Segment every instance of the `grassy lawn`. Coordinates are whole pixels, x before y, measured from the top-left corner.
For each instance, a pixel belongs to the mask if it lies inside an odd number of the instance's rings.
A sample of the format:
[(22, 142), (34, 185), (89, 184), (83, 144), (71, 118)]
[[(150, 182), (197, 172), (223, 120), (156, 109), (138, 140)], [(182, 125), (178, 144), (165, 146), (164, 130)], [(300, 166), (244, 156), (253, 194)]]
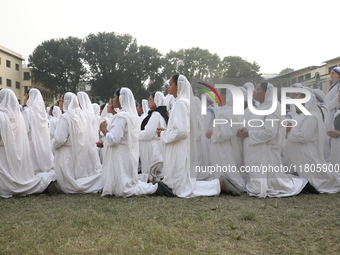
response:
[(6, 199), (0, 199), (0, 254), (340, 254), (340, 194), (330, 194), (318, 195), (302, 194), (296, 197), (259, 199), (245, 195), (234, 197), (223, 195), (216, 197), (204, 197), (188, 199), (157, 197), (134, 197), (130, 198), (102, 197), (98, 194), (76, 195), (67, 195), (61, 194), (53, 196), (43, 194), (26, 197)]

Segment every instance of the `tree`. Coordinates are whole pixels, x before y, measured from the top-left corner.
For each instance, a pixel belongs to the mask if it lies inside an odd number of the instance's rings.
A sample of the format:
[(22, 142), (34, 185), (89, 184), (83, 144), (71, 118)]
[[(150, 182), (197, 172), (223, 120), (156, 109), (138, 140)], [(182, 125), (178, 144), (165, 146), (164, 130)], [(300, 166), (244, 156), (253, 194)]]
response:
[(28, 59), (29, 63), (28, 66), (32, 68), (33, 77), (34, 81), (42, 83), (44, 87), (54, 92), (55, 94), (69, 92), (77, 92), (79, 81), (82, 79), (86, 72), (83, 63), (81, 50), (82, 40), (75, 37), (69, 37), (65, 39), (52, 39), (44, 42), (36, 47)]
[(136, 40), (130, 35), (126, 34), (120, 35), (113, 32), (109, 33), (103, 32), (104, 33), (92, 34), (87, 36), (84, 43), (84, 57), (89, 67), (91, 74), (91, 81), (93, 94), (99, 96), (103, 99), (108, 99), (113, 94), (116, 89), (123, 86), (128, 87), (132, 90), (136, 98), (145, 97), (149, 96), (147, 90), (149, 82), (153, 80), (161, 70), (161, 55), (158, 50), (147, 46), (138, 46)]
[(207, 49), (203, 49), (197, 48), (183, 49), (176, 52), (175, 51), (171, 51), (165, 55), (164, 69), (163, 73), (168, 79), (175, 73), (180, 73), (187, 77), (191, 81), (195, 80), (199, 80), (203, 82), (212, 82), (215, 77), (219, 75), (219, 71), (220, 57), (216, 54), (211, 54)]
[(228, 56), (223, 59), (221, 63), (222, 81), (230, 83), (236, 85), (242, 85), (246, 82), (253, 82), (257, 83), (263, 80), (259, 72), (260, 66), (255, 62), (251, 63), (245, 60), (238, 56)]
[(291, 68), (286, 68), (282, 70), (281, 70), (279, 74), (280, 75), (281, 75), (292, 72), (293, 71), (295, 70)]

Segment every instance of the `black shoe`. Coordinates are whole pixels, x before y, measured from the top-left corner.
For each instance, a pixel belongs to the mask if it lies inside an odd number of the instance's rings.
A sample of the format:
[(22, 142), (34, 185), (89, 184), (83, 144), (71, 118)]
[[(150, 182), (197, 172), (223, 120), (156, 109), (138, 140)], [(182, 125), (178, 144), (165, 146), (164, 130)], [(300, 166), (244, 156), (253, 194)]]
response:
[(58, 190), (54, 182), (50, 182), (46, 190), (48, 194), (53, 195), (53, 194), (57, 194), (58, 192)]
[(170, 197), (175, 197), (174, 193), (161, 181), (157, 182), (158, 186), (157, 191), (156, 189), (155, 195)]
[(302, 191), (307, 193), (314, 194), (320, 194), (320, 192), (318, 192), (308, 181), (307, 183), (303, 189)]

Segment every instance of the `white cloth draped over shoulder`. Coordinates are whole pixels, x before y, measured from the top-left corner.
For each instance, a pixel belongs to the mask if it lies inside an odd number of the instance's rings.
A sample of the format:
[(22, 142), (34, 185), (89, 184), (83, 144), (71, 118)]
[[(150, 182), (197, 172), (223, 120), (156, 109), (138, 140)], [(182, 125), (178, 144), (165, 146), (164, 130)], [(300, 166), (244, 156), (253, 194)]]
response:
[(148, 104), (148, 100), (144, 99), (142, 101), (142, 105), (143, 113), (139, 118), (140, 120), (140, 124), (148, 114), (149, 109), (150, 111)]
[(57, 106), (53, 106), (52, 115), (50, 119), (50, 127), (49, 125), (50, 130), (50, 134), (51, 144), (52, 144), (54, 140), (54, 136), (56, 128), (60, 118), (61, 118), (62, 114), (62, 113), (59, 107)]
[[(340, 158), (339, 154), (340, 150), (340, 136), (336, 138), (330, 138), (331, 146), (331, 163), (333, 167), (334, 171), (336, 168), (339, 172), (340, 166)], [(334, 116), (334, 119), (340, 114), (340, 109), (338, 109)], [(334, 125), (333, 123), (332, 127), (333, 131), (335, 129)], [(334, 120), (333, 121), (334, 124)]]
[(135, 195), (152, 194), (156, 192), (158, 185), (153, 185), (149, 183), (138, 181), (137, 171), (139, 156), (138, 138), (140, 131), (140, 121), (136, 109), (134, 96), (129, 88), (123, 88), (120, 89), (120, 94), (119, 99), (122, 109), (120, 110), (108, 120), (107, 133), (103, 148), (104, 152), (103, 169), (104, 186), (102, 196), (107, 195), (112, 195), (124, 197), (127, 197)]
[[(249, 137), (245, 138), (243, 146), (244, 150), (244, 163), (245, 167), (253, 168), (258, 167), (259, 171), (253, 172), (250, 171), (248, 175), (249, 179), (246, 185), (248, 194), (253, 196), (264, 197), (285, 197), (299, 194), (307, 183), (306, 179), (288, 174), (281, 171), (275, 172), (264, 171), (264, 167), (280, 167), (282, 164), (280, 155), (284, 139), (284, 131), (279, 121), (264, 121), (267, 119), (283, 119), (280, 114), (280, 106), (278, 105), (274, 112), (268, 115), (258, 115), (254, 114), (247, 109), (245, 113), (246, 124), (250, 120), (255, 119), (263, 121), (263, 126), (259, 127), (254, 127), (248, 126)], [(273, 86), (269, 82), (268, 84), (264, 102), (260, 104), (258, 110), (267, 110), (271, 108), (273, 99)]]
[(191, 86), (185, 76), (179, 75), (177, 83), (178, 88), (176, 100), (171, 112), (167, 128), (166, 130), (161, 132), (161, 140), (164, 145), (164, 164), (163, 171), (164, 177), (163, 181), (168, 187), (172, 189), (173, 193), (179, 197), (189, 198), (199, 196), (215, 196), (220, 194), (220, 187), (219, 180), (217, 179), (210, 181), (196, 181), (195, 174), (190, 171), (191, 167), (190, 160), (191, 157), (190, 152), (190, 95)]
[(27, 106), (22, 113), (25, 121), (30, 145), (31, 158), (33, 169), (35, 173), (43, 172), (47, 172), (51, 170), (53, 163), (53, 156), (51, 150), (51, 146), (49, 125), (49, 121), (46, 116), (45, 105), (41, 94), (38, 89), (33, 88), (29, 90), (29, 97), (27, 101)]
[(99, 134), (99, 130), (97, 117), (95, 115), (92, 104), (87, 93), (83, 92), (78, 92), (77, 95), (81, 109), (85, 114), (86, 119), (87, 121), (87, 125), (89, 133), (89, 135), (88, 139), (89, 139), (94, 151), (97, 151), (96, 146), (96, 142), (98, 142)]
[(88, 138), (89, 138), (91, 130), (88, 126), (87, 119), (84, 112), (80, 110), (77, 98), (75, 94), (69, 92), (64, 95), (64, 108), (65, 112), (59, 121), (55, 134), (55, 139), (53, 144), (53, 148), (55, 151), (55, 170), (58, 183), (63, 192), (68, 193), (92, 193), (99, 192), (103, 187), (103, 183), (101, 171), (101, 166), (99, 162), (99, 158), (97, 152), (94, 153), (93, 146)]
[(16, 97), (13, 91), (8, 89), (2, 89), (0, 92), (0, 196), (6, 198), (16, 195), (23, 196), (35, 193), (40, 193), (44, 191), (50, 182), (54, 180), (54, 173), (51, 171), (47, 173), (39, 173), (35, 175), (32, 166), (30, 158), (30, 149), (24, 120)]
[[(313, 187), (321, 193), (334, 193), (340, 191), (340, 172), (330, 172), (324, 158), (323, 146), (326, 133), (324, 124), (322, 120), (321, 114), (316, 102), (315, 97), (310, 88), (304, 88), (311, 92), (312, 96), (310, 100), (305, 104), (305, 108), (312, 114), (307, 116), (302, 113), (295, 116), (295, 118), (298, 124), (291, 129), (286, 142), (284, 150), (288, 156), (289, 164), (299, 166), (303, 167), (296, 169), (299, 176), (306, 178)], [(319, 166), (321, 171), (316, 171), (316, 166)]]
[(326, 131), (327, 131), (331, 130), (332, 126), (332, 122), (334, 118), (334, 115), (337, 110), (337, 109), (339, 106), (338, 98), (338, 94), (340, 90), (340, 80), (332, 84), (327, 94), (326, 95), (325, 104), (327, 107), (329, 114), (329, 120), (326, 126)]
[[(142, 173), (148, 174), (150, 180), (159, 181), (163, 177), (162, 173), (163, 163), (163, 146), (160, 141), (160, 138), (158, 137), (156, 132), (157, 128), (166, 128), (166, 121), (159, 112), (153, 111), (144, 129), (139, 133), (140, 156)], [(166, 107), (166, 101), (164, 96), (162, 92), (157, 91), (155, 94), (154, 100), (156, 107), (162, 106)]]
[(231, 122), (241, 122), (236, 120), (238, 116), (233, 116), (233, 100), (231, 92), (228, 90), (226, 90), (226, 104), (218, 108), (217, 115), (217, 119), (221, 119), (229, 121), (228, 123), (223, 125), (217, 124), (213, 129), (213, 133), (211, 137), (211, 143), (210, 152), (211, 164), (214, 166), (228, 167), (229, 166), (234, 167), (234, 171), (215, 172), (215, 177), (225, 176), (229, 180), (241, 191), (246, 191), (246, 181), (240, 171), (241, 161), (242, 151), (241, 153), (242, 147), (241, 141), (236, 135), (238, 127), (236, 124), (231, 127)]

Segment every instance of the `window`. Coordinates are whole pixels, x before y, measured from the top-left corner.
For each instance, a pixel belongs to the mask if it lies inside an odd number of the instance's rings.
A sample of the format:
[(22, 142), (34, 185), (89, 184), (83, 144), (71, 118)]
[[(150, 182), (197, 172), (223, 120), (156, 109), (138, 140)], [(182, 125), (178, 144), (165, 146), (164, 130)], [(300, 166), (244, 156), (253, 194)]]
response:
[(6, 79), (6, 84), (9, 88), (10, 87), (12, 86), (11, 81), (10, 79)]
[(330, 73), (333, 68), (337, 67), (337, 65), (335, 65), (328, 68), (328, 73)]
[(283, 82), (282, 85), (282, 87), (287, 87), (288, 85), (288, 83), (287, 82)]
[(19, 64), (15, 64), (15, 68), (18, 72), (19, 70)]
[(0, 85), (2, 85), (2, 77), (0, 77)]
[(305, 75), (305, 80), (310, 79), (311, 79), (311, 73), (309, 73)]
[(295, 84), (297, 82), (296, 78), (293, 78), (291, 82), (291, 84)]
[(302, 75), (298, 77), (298, 82), (302, 82), (303, 80), (303, 75)]
[(7, 60), (6, 61), (6, 67), (10, 68), (11, 66), (11, 61)]
[(80, 91), (85, 91), (85, 85), (80, 85)]
[(20, 89), (20, 82), (16, 82), (16, 89)]
[(28, 90), (28, 86), (24, 86), (24, 95), (26, 95)]
[(24, 80), (30, 80), (30, 72), (24, 72)]

